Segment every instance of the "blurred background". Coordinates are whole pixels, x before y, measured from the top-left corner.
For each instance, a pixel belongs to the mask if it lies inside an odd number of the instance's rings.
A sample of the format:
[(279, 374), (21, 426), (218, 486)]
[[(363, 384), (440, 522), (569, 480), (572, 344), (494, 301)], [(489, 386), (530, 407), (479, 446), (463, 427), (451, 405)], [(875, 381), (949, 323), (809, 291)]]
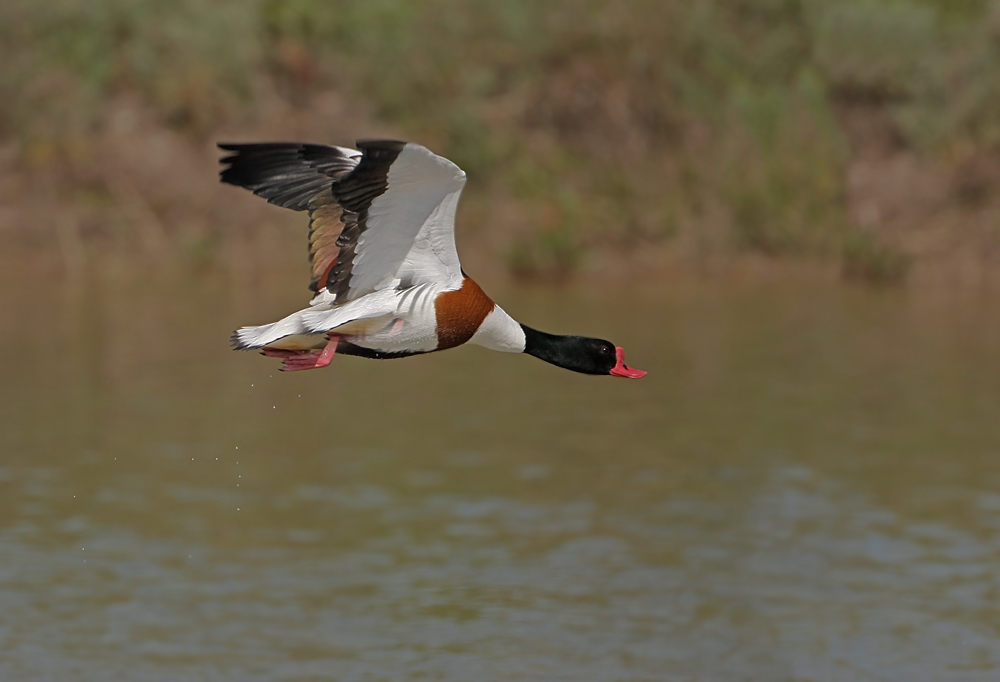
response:
[(234, 2), (11, 0), (1, 9), (0, 140), (4, 170), (2, 232), (6, 243), (62, 244), (63, 257), (74, 264), (97, 252), (143, 250), (207, 267), (225, 267), (234, 244), (285, 218), (213, 185), (214, 142), (220, 139), (302, 139), (349, 144), (359, 136), (388, 135), (417, 140), (458, 162), (472, 177), (462, 209), (462, 240), (470, 259), (514, 278), (559, 278), (583, 272), (632, 277), (653, 270), (723, 271), (737, 260), (817, 260), (851, 278), (872, 282), (932, 281), (935, 286), (996, 286), (1000, 191), (1000, 5), (990, 0), (787, 0), (505, 2), (324, 2), (313, 0)]
[[(47, 680), (896, 680), (993, 680), (1000, 671), (1000, 5), (997, 0), (569, 0), (552, 1), (5, 0), (0, 7), (0, 679)], [(466, 270), (517, 319), (546, 331), (610, 337), (650, 376), (636, 383), (579, 376), (527, 359), (470, 348), (392, 363), (341, 357), (327, 370), (283, 376), (272, 361), (227, 349), (232, 328), (274, 320), (307, 301), (305, 218), (218, 182), (217, 141), (298, 140), (345, 145), (377, 136), (419, 141), (468, 171), (456, 234)]]

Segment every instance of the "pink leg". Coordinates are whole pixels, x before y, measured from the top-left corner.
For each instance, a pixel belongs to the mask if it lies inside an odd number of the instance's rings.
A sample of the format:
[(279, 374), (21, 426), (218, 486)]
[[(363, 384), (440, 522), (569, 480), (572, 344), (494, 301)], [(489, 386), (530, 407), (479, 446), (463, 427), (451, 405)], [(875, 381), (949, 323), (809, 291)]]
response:
[(298, 371), (325, 367), (330, 364), (334, 356), (340, 339), (339, 335), (331, 335), (325, 347), (320, 351), (302, 351), (278, 349), (265, 347), (261, 349), (261, 353), (268, 357), (276, 357), (284, 359), (280, 371)]

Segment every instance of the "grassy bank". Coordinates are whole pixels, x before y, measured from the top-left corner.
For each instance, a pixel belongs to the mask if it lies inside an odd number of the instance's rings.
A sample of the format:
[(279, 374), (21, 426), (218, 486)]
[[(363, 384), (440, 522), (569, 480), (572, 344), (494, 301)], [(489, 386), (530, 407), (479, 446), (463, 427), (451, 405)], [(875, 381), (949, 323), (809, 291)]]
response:
[(708, 263), (750, 253), (778, 259), (816, 257), (839, 263), (850, 278), (876, 282), (901, 281), (914, 266), (993, 269), (1000, 242), (1000, 1), (975, 0), (632, 0), (462, 2), (458, 0), (335, 2), (316, 0), (217, 2), (149, 0), (8, 0), (0, 9), (0, 128), (8, 165), (21, 176), (18, 195), (49, 192), (81, 217), (81, 241), (117, 234), (209, 251), (228, 237), (224, 217), (203, 218), (211, 200), (186, 186), (177, 202), (199, 205), (199, 218), (172, 204), (156, 177), (122, 171), (138, 163), (121, 137), (123, 110), (144, 112), (127, 132), (137, 141), (147, 134), (170, 142), (163, 173), (191, 174), (183, 164), (205, 163), (211, 139), (234, 134), (300, 136), (343, 143), (375, 131), (418, 140), (459, 162), (473, 177), (463, 211), (470, 239), (499, 254), (514, 275), (556, 277), (595, 267), (602, 254), (662, 250), (683, 262)]

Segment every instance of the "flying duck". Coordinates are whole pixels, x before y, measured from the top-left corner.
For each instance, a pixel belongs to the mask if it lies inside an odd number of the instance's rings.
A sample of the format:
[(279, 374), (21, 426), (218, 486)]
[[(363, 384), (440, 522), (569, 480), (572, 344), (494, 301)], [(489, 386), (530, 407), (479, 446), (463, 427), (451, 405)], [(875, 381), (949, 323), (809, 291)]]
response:
[(455, 164), (419, 145), (389, 140), (358, 141), (358, 149), (303, 143), (218, 144), (222, 151), (220, 181), (242, 187), (276, 205), (309, 214), (310, 289), (314, 295), (308, 306), (274, 323), (239, 328), (230, 339), (237, 350), (259, 349), (263, 355), (283, 359), (282, 371), (298, 371), (328, 366), (336, 353), (379, 359), (397, 358), (447, 349), (469, 343), (504, 352), (523, 352), (560, 367), (585, 374), (640, 378), (647, 373), (624, 364), (624, 349), (602, 339), (547, 334), (518, 323), (488, 297), (461, 267), (454, 240), (454, 218), (467, 175)]

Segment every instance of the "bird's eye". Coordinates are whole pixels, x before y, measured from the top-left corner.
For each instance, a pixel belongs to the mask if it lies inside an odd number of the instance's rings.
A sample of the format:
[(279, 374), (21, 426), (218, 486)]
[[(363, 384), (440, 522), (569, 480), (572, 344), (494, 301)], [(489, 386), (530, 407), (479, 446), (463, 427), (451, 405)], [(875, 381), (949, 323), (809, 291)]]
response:
[(601, 353), (606, 355), (611, 353), (612, 352), (610, 347), (605, 345), (604, 344), (601, 348)]

